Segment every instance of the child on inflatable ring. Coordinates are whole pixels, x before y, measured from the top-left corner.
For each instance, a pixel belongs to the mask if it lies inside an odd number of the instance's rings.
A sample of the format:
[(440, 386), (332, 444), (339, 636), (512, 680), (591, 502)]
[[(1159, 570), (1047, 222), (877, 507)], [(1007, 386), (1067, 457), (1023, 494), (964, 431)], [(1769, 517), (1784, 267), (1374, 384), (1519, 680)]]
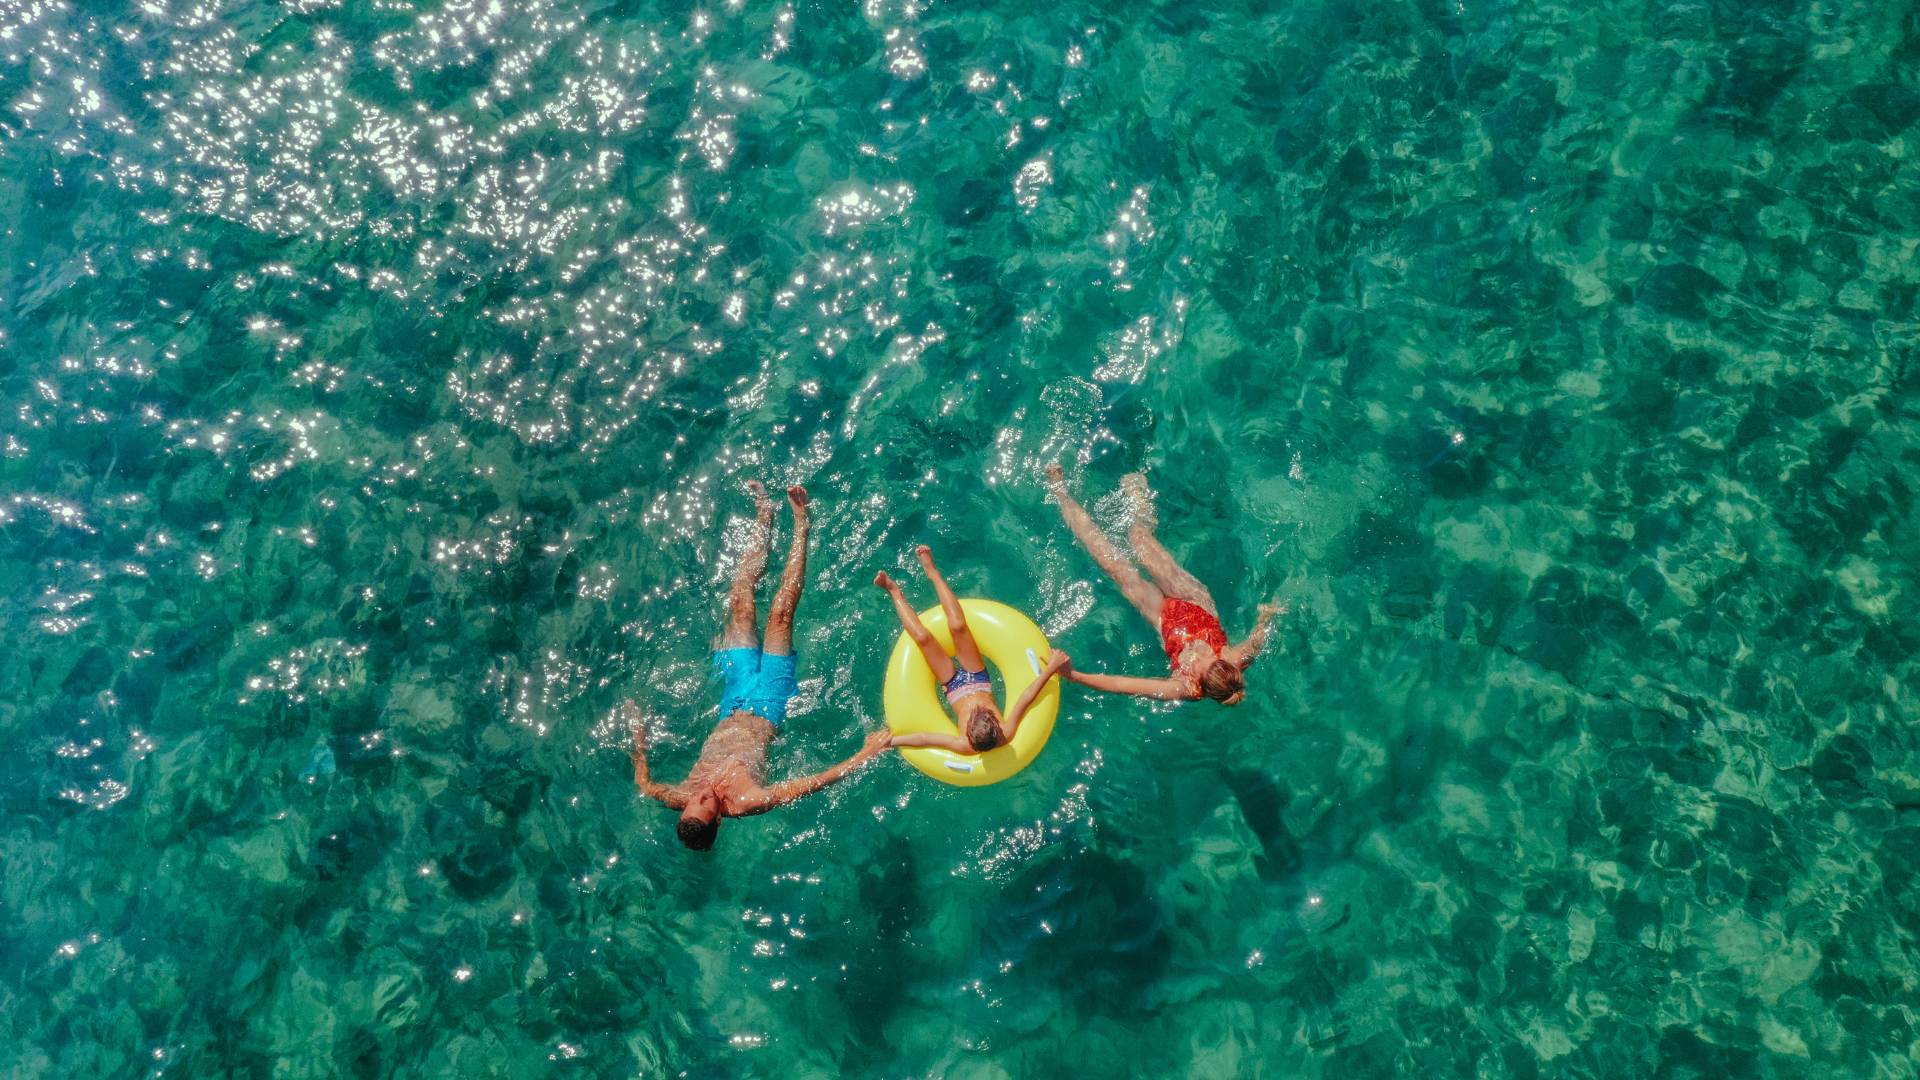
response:
[(966, 755), (980, 754), (1012, 741), (1024, 715), (1052, 679), (1071, 668), (1067, 653), (1054, 649), (1046, 666), (1003, 716), (995, 703), (991, 674), (969, 628), (960, 602), (938, 569), (928, 546), (921, 544), (915, 551), (941, 602), (957, 655), (950, 657), (922, 623), (898, 584), (884, 571), (877, 574), (873, 583), (888, 592), (906, 633), (917, 646), (943, 687), (946, 705), (964, 736), (940, 732), (919, 732), (893, 735), (889, 744), (894, 748), (935, 747)]

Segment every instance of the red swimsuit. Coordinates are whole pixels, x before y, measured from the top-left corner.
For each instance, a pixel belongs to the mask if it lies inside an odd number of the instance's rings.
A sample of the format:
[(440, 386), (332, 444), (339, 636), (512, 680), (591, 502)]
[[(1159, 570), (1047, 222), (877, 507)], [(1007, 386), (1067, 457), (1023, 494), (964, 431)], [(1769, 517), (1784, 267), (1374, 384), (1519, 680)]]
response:
[(1166, 597), (1160, 613), (1163, 645), (1173, 668), (1179, 670), (1181, 657), (1189, 643), (1195, 640), (1202, 641), (1212, 647), (1216, 653), (1223, 653), (1228, 645), (1228, 639), (1218, 618), (1196, 603), (1175, 597)]

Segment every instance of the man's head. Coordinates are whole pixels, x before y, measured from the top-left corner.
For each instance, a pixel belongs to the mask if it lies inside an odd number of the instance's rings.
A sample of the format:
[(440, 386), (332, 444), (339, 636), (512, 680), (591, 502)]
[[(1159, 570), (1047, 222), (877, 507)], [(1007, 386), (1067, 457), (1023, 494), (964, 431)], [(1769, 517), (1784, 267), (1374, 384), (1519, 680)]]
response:
[(712, 848), (717, 833), (720, 816), (720, 806), (718, 798), (711, 793), (705, 793), (690, 800), (683, 810), (676, 827), (677, 836), (688, 848), (698, 851), (706, 851)]
[(969, 714), (965, 727), (965, 733), (969, 742), (976, 751), (984, 752), (992, 749), (999, 745), (1001, 740), (1001, 731), (997, 717), (991, 708), (982, 705), (977, 707)]
[(1245, 684), (1244, 675), (1239, 667), (1225, 660), (1217, 659), (1200, 674), (1200, 689), (1206, 697), (1228, 705), (1238, 704), (1244, 697)]

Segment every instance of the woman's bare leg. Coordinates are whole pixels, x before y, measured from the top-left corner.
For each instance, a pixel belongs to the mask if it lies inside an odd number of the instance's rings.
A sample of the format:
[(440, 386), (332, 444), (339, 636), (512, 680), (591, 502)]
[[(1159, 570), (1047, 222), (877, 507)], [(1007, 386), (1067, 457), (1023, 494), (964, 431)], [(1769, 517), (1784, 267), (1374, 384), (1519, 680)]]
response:
[(927, 544), (916, 547), (916, 553), (938, 596), (947, 618), (947, 624), (955, 646), (955, 658), (960, 666), (971, 672), (986, 671), (985, 661), (970, 631), (963, 608), (936, 565)]
[(792, 509), (793, 529), (789, 552), (778, 590), (770, 606), (765, 637), (764, 652), (775, 655), (792, 655), (793, 617), (804, 586), (810, 523), (809, 497), (804, 488), (796, 485), (788, 489), (788, 498)]
[(1218, 619), (1217, 607), (1208, 589), (1199, 579), (1183, 568), (1154, 535), (1158, 525), (1157, 511), (1148, 490), (1144, 473), (1135, 472), (1122, 477), (1121, 487), (1134, 507), (1134, 519), (1130, 531), (1130, 540), (1137, 558), (1165, 593), (1199, 604)]
[(875, 576), (874, 583), (888, 592), (899, 620), (908, 636), (917, 646), (933, 671), (937, 680), (943, 684), (952, 679), (954, 672), (953, 661), (926, 628), (898, 585), (889, 575), (882, 571)]
[(1162, 591), (1146, 579), (1100, 530), (1083, 508), (1067, 491), (1059, 464), (1049, 464), (1046, 474), (1049, 490), (1059, 503), (1063, 519), (1070, 530), (1100, 566), (1116, 583), (1126, 597), (1153, 626), (1158, 627), (1160, 609), (1165, 597)]
[(729, 615), (720, 640), (720, 648), (754, 648), (758, 643), (756, 592), (767, 565), (775, 508), (760, 481), (752, 480), (746, 484), (756, 503), (756, 535), (741, 559), (730, 587), (728, 601)]

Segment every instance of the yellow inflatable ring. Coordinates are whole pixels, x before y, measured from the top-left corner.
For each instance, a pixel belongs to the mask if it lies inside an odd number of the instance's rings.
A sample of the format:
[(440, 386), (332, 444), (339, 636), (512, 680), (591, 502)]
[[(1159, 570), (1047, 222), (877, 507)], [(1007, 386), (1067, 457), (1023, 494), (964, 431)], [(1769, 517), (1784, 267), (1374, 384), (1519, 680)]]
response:
[[(1051, 735), (1059, 708), (1060, 692), (1057, 678), (1042, 691), (1025, 715), (1011, 743), (977, 755), (964, 755), (933, 747), (904, 748), (899, 752), (908, 762), (933, 779), (959, 786), (983, 786), (1004, 780), (1022, 770), (1038, 756)], [(1043, 632), (1026, 615), (1002, 603), (965, 598), (960, 602), (972, 633), (984, 657), (998, 676), (1003, 714), (1036, 678), (1052, 654)], [(933, 731), (960, 733), (943, 706), (943, 692), (920, 650), (903, 631), (898, 638), (887, 667), (882, 697), (887, 725), (897, 735)], [(919, 614), (921, 621), (950, 656), (954, 649), (943, 609), (935, 607)]]

